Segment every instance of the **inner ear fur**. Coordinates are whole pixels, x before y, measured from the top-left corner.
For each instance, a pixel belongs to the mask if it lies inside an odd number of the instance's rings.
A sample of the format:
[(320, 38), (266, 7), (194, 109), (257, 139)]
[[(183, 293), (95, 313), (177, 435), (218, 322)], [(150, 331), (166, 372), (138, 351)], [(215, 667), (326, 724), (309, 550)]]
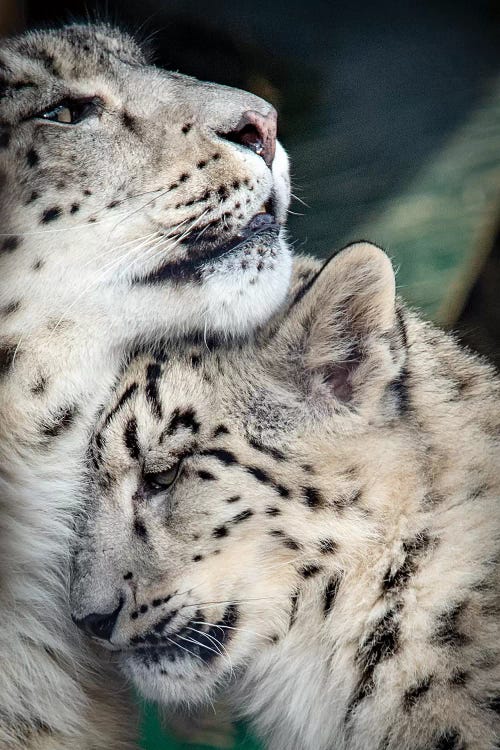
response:
[(404, 342), (396, 306), (395, 276), (389, 257), (379, 247), (367, 242), (358, 242), (347, 247), (334, 256), (322, 267), (300, 299), (290, 308), (282, 331), (283, 353), (287, 361), (281, 364), (289, 372), (291, 365), (302, 384), (310, 389), (314, 381), (319, 382), (340, 402), (350, 402), (363, 391), (364, 397), (375, 396), (375, 392), (396, 377), (401, 368)]

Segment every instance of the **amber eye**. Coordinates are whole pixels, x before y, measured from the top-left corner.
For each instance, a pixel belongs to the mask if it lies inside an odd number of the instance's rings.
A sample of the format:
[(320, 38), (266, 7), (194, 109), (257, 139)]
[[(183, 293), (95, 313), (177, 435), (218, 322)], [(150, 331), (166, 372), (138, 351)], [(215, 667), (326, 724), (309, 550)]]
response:
[(181, 462), (179, 462), (168, 471), (144, 473), (143, 477), (143, 481), (149, 491), (157, 493), (163, 491), (173, 485), (177, 478), (180, 472)]
[(101, 111), (103, 107), (102, 101), (97, 96), (90, 99), (66, 99), (60, 102), (55, 106), (37, 115), (38, 118), (64, 125), (72, 125), (77, 124), (86, 118)]

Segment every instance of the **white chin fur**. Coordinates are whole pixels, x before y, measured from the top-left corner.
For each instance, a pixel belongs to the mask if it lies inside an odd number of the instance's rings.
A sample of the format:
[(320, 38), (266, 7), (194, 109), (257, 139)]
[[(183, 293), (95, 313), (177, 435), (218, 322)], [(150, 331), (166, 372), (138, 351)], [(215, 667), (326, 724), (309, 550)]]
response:
[(245, 270), (234, 267), (230, 260), (221, 260), (216, 270), (204, 280), (206, 299), (204, 319), (208, 330), (224, 332), (235, 335), (248, 333), (254, 328), (266, 323), (279, 308), (285, 300), (289, 286), (292, 267), (291, 254), (285, 238), (280, 237), (278, 251), (271, 267), (266, 267), (257, 276), (253, 269)]

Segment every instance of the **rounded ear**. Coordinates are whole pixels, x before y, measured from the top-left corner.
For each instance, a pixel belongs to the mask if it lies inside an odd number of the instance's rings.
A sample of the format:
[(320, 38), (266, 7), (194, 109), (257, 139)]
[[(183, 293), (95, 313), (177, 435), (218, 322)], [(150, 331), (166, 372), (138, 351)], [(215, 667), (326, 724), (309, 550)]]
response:
[[(286, 359), (297, 367), (300, 363), (302, 383), (308, 381), (307, 375), (318, 375), (330, 388), (336, 398), (342, 401), (351, 401), (355, 387), (361, 387), (360, 374), (372, 370), (377, 360), (380, 368), (384, 364), (383, 349), (388, 355), (385, 375), (388, 381), (395, 376), (394, 355), (396, 338), (401, 346), (405, 347), (400, 334), (396, 306), (395, 276), (389, 257), (379, 247), (367, 242), (358, 242), (348, 246), (332, 257), (318, 272), (291, 304), (279, 334), (283, 346), (278, 351), (286, 351)], [(377, 376), (385, 374), (381, 370)]]

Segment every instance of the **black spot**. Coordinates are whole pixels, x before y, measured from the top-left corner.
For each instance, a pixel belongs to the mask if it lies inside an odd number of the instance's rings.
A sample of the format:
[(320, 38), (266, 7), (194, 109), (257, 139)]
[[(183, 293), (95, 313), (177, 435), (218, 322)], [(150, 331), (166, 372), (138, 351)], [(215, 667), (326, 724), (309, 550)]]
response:
[(159, 420), (162, 419), (163, 413), (158, 390), (158, 380), (161, 375), (161, 366), (157, 363), (148, 365), (146, 373), (146, 384), (145, 389), (146, 397), (151, 407), (152, 412)]
[(38, 271), (43, 267), (44, 263), (45, 262), (41, 259), (39, 259), (33, 264), (32, 269), (34, 271)]
[(320, 565), (313, 563), (304, 565), (299, 571), (299, 574), (306, 579), (314, 576), (318, 574), (322, 569)]
[(193, 562), (197, 562), (203, 560), (203, 556), (200, 554), (196, 554), (198, 555), (193, 556), (192, 560)]
[(79, 211), (80, 207), (80, 205), (76, 202), (71, 205), (70, 212), (72, 214), (74, 214)]
[(331, 538), (326, 538), (319, 541), (319, 549), (322, 554), (326, 554), (335, 553), (338, 548), (337, 542)]
[(419, 557), (429, 548), (431, 541), (428, 531), (424, 530), (411, 539), (403, 541), (402, 546), (404, 556), (403, 561), (397, 569), (393, 571), (389, 568), (386, 572), (382, 584), (383, 590), (387, 592), (401, 589), (416, 571)]
[(27, 201), (26, 200), (26, 205), (27, 205), (35, 201), (40, 197), (40, 193), (38, 191), (34, 190), (35, 191), (32, 191)]
[(247, 520), (253, 516), (254, 514), (252, 510), (251, 509), (247, 509), (242, 511), (238, 514), (232, 518), (230, 522), (233, 524), (238, 524)]
[(70, 428), (73, 424), (78, 413), (78, 408), (75, 406), (71, 406), (62, 408), (48, 418), (45, 422), (41, 424), (41, 432), (45, 439), (50, 439), (55, 438)]
[(470, 676), (470, 673), (464, 670), (459, 670), (451, 674), (449, 681), (451, 685), (459, 687), (460, 686), (464, 686), (467, 682)]
[(182, 127), (182, 131), (184, 134), (188, 134), (192, 127), (192, 125), (191, 123), (187, 123)]
[(123, 577), (124, 580), (131, 580), (133, 577), (133, 573), (131, 572), (127, 572)]
[(4, 132), (0, 132), (0, 149), (4, 149), (8, 147), (10, 142), (10, 133), (7, 131), (2, 131)]
[(231, 452), (224, 449), (220, 449), (214, 448), (212, 449), (207, 449), (201, 452), (199, 455), (210, 456), (215, 458), (225, 465), (230, 465), (238, 463), (236, 456)]
[(171, 435), (181, 426), (192, 431), (195, 434), (199, 432), (200, 424), (196, 418), (195, 409), (189, 408), (181, 412), (178, 408), (173, 413), (167, 428), (167, 434)]
[(300, 589), (296, 589), (291, 596), (291, 601), (289, 621), (289, 628), (292, 627), (296, 619), (298, 608), (298, 602), (300, 593)]
[(17, 344), (2, 344), (0, 341), (0, 376), (5, 376), (9, 371), (13, 363), (15, 355), (16, 357)]
[(327, 617), (331, 610), (336, 599), (341, 580), (340, 575), (332, 576), (328, 581), (323, 594), (323, 608), (324, 616)]
[(20, 309), (21, 303), (18, 299), (17, 301), (13, 301), (2, 308), (0, 308), (0, 312), (3, 316), (7, 316), (11, 315)]
[[(143, 521), (139, 517), (135, 517), (133, 526), (135, 534), (143, 540), (143, 541), (147, 541), (148, 535), (146, 527)], [(142, 612), (142, 607), (141, 610)]]
[(241, 500), (241, 495), (234, 495), (226, 499), (226, 502), (229, 503), (234, 503), (240, 500)]
[(152, 602), (152, 606), (156, 608), (157, 607), (162, 605), (163, 601), (162, 599), (154, 599)]
[(269, 531), (269, 535), (279, 539), (286, 548), (296, 551), (301, 549), (301, 545), (297, 541), (290, 537), (286, 535), (284, 531), (280, 530), (273, 530)]
[(466, 606), (464, 601), (453, 606), (452, 608), (445, 611), (438, 617), (436, 627), (433, 638), (433, 641), (439, 645), (457, 648), (467, 644), (469, 640), (468, 636), (460, 632), (460, 622), (461, 616)]
[(220, 153), (217, 152), (213, 154), (211, 158), (215, 161), (219, 160), (221, 157)]
[(421, 697), (425, 695), (429, 690), (433, 679), (431, 675), (424, 679), (405, 691), (403, 698), (403, 705), (405, 710), (407, 711), (411, 710)]
[(31, 393), (38, 396), (43, 394), (46, 390), (48, 381), (46, 377), (41, 376), (36, 382), (30, 389)]
[(250, 474), (258, 481), (271, 487), (282, 497), (288, 497), (290, 493), (288, 489), (282, 485), (277, 483), (273, 480), (269, 474), (262, 469), (258, 467), (252, 466), (245, 466), (245, 470)]
[(113, 200), (105, 207), (108, 209), (112, 209), (119, 205), (121, 201), (117, 200)]
[(207, 163), (207, 161), (205, 160), (200, 160), (197, 164), (197, 168), (200, 169), (202, 169), (206, 167)]
[(140, 133), (138, 122), (131, 114), (124, 110), (121, 117), (122, 118), (122, 122), (125, 128), (135, 135), (139, 135)]
[(429, 750), (463, 750), (464, 747), (459, 734), (456, 730), (449, 729), (439, 735), (432, 746)]
[(278, 461), (282, 461), (286, 460), (285, 454), (280, 450), (274, 447), (265, 445), (254, 437), (250, 437), (248, 440), (249, 444), (255, 449), (272, 457)]
[(221, 424), (214, 430), (213, 435), (214, 438), (219, 436), (223, 434), (229, 434), (229, 430), (225, 425)]
[(196, 369), (200, 367), (201, 362), (201, 358), (200, 355), (196, 354), (192, 354), (190, 359), (192, 367)]
[(396, 608), (392, 608), (376, 623), (371, 632), (359, 647), (355, 658), (360, 670), (360, 678), (357, 686), (351, 698), (346, 712), (345, 721), (348, 722), (361, 701), (373, 692), (374, 686), (373, 678), (375, 670), (380, 663), (392, 657), (397, 651), (399, 647), (400, 626), (398, 621)]
[(228, 528), (224, 525), (221, 526), (213, 529), (212, 534), (213, 538), (222, 538), (228, 535), (229, 533)]
[(52, 221), (57, 220), (62, 214), (62, 209), (59, 207), (51, 207), (53, 208), (46, 209), (43, 213), (41, 219), (41, 223), (48, 223)]
[(302, 492), (304, 497), (305, 504), (309, 507), (315, 509), (325, 507), (326, 503), (324, 498), (319, 490), (311, 486), (302, 488)]
[(26, 155), (26, 159), (29, 167), (33, 167), (36, 166), (39, 162), (39, 156), (35, 149), (31, 148), (32, 149), (29, 149)]
[(11, 252), (18, 248), (21, 242), (20, 238), (15, 236), (11, 236), (4, 240), (2, 246), (2, 250), (7, 252)]
[(199, 478), (205, 481), (212, 481), (216, 480), (216, 478), (211, 472), (204, 470), (199, 470), (198, 469), (197, 474)]
[(278, 508), (274, 506), (268, 506), (265, 510), (266, 515), (270, 516), (271, 517), (275, 517), (281, 514), (281, 510)]
[(404, 367), (393, 381), (388, 385), (388, 389), (396, 402), (399, 414), (403, 417), (410, 409), (410, 398), (408, 384), (408, 379), (409, 375), (408, 370)]
[(124, 433), (124, 441), (130, 455), (136, 461), (140, 456), (140, 450), (137, 435), (137, 422), (135, 418), (130, 418), (127, 422)]
[(87, 196), (87, 197), (92, 195), (92, 191), (89, 189), (84, 189), (83, 191), (83, 195)]
[(189, 173), (185, 173), (187, 172), (183, 173), (182, 173), (179, 178), (179, 182), (182, 183), (186, 182), (190, 177)]

